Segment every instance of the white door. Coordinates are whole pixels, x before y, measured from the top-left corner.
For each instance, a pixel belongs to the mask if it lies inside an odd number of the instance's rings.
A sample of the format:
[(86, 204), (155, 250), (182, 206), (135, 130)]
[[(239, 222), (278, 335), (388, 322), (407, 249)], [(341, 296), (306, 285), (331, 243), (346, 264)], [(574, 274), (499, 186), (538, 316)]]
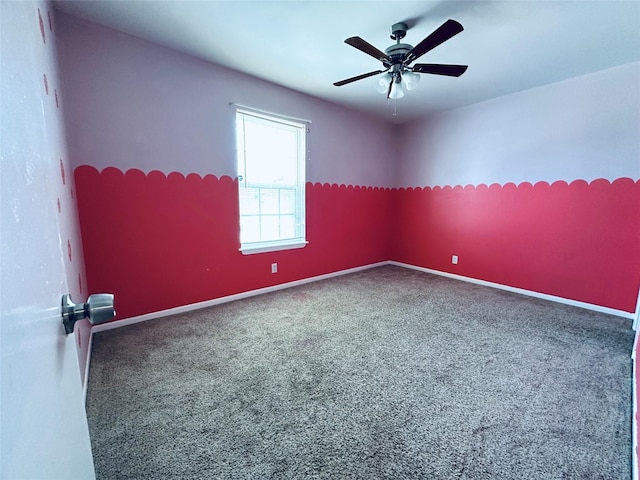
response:
[(72, 279), (67, 239), (69, 235), (63, 209), (76, 207), (68, 199), (68, 178), (64, 180), (64, 135), (54, 93), (58, 92), (54, 53), (51, 46), (53, 29), (49, 24), (49, 4), (42, 2), (14, 2), (2, 0), (0, 4), (1, 109), (0, 114), (0, 205), (1, 209), (0, 240), (0, 308), (1, 384), (0, 423), (1, 437), (0, 478), (9, 480), (38, 479), (68, 479), (89, 480), (95, 478), (74, 335), (65, 336), (60, 313), (61, 294), (68, 292)]

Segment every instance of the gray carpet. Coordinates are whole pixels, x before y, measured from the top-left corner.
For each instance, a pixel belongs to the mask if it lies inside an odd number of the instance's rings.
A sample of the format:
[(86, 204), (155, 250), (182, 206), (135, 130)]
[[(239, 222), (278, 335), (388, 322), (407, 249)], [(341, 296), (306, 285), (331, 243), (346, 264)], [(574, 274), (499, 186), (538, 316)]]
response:
[(94, 336), (87, 405), (97, 479), (561, 479), (628, 479), (631, 475), (631, 321), (393, 266), (386, 266), (193, 312), (99, 333)]

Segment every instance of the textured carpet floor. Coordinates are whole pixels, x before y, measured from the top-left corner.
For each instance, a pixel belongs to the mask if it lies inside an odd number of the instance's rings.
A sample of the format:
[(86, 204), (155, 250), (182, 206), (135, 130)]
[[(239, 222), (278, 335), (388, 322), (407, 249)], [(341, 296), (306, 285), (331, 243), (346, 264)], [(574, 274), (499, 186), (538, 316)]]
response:
[(87, 406), (97, 479), (459, 479), (629, 479), (631, 474), (631, 353), (633, 334), (628, 320), (392, 266), (386, 266), (218, 306), (99, 333), (94, 336)]

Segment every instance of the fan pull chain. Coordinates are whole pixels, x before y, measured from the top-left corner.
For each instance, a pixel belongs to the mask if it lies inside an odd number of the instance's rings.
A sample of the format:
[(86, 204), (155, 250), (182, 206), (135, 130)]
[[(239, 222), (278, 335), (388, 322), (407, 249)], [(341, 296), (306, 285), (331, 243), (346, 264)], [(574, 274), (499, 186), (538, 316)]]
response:
[[(393, 99), (393, 109), (392, 116), (398, 116), (397, 107), (397, 99)], [(392, 104), (391, 103), (392, 99), (387, 99), (387, 108), (391, 108)]]
[(394, 110), (392, 115), (395, 116), (397, 116), (398, 115), (397, 110), (397, 99), (395, 99), (394, 102)]

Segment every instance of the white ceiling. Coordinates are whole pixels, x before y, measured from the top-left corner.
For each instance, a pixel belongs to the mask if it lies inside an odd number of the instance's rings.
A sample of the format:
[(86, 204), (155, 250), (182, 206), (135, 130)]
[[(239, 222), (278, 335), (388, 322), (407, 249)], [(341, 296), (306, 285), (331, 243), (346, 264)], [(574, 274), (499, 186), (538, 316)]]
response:
[[(66, 0), (53, 3), (58, 10), (116, 29), (314, 96), (371, 113), (391, 122), (402, 122), (434, 112), (462, 106), (623, 64), (640, 60), (640, 1), (590, 0), (476, 1), (268, 1), (158, 1)], [(344, 43), (344, 39), (357, 35), (382, 50), (394, 43), (389, 37), (391, 24), (405, 20), (411, 27), (403, 42), (415, 45), (450, 17), (465, 26), (463, 32), (421, 57), (418, 63), (445, 63), (470, 65), (467, 72), (459, 78), (424, 74), (418, 87), (396, 102), (398, 115), (394, 117), (387, 99), (375, 90), (375, 77), (338, 87), (333, 86), (333, 82), (378, 69), (382, 66), (373, 58)]]

